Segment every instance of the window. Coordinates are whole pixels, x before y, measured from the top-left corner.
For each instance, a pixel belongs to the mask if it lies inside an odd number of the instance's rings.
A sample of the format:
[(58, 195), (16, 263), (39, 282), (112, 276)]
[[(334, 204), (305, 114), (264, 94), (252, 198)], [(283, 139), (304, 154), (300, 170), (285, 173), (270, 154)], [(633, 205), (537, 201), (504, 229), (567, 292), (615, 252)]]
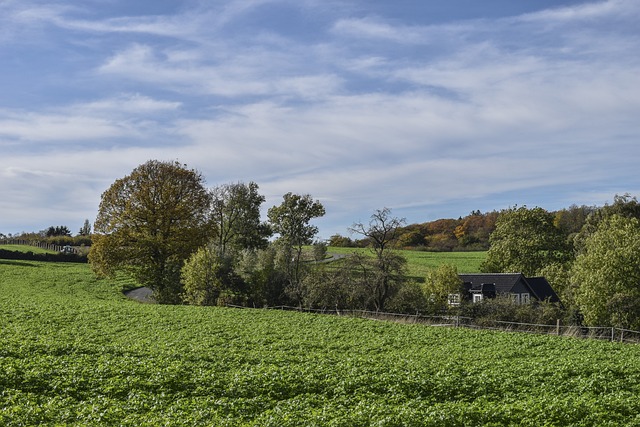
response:
[(517, 294), (513, 293), (515, 294), (510, 294), (511, 300), (516, 304), (520, 304), (520, 294)]
[(451, 305), (459, 305), (460, 303), (460, 294), (449, 294), (448, 297), (448, 304)]
[(474, 303), (481, 302), (483, 298), (483, 295), (478, 293), (477, 294), (473, 294), (473, 301)]
[(530, 302), (530, 294), (528, 293), (524, 293), (522, 294), (521, 295), (521, 304), (529, 304)]

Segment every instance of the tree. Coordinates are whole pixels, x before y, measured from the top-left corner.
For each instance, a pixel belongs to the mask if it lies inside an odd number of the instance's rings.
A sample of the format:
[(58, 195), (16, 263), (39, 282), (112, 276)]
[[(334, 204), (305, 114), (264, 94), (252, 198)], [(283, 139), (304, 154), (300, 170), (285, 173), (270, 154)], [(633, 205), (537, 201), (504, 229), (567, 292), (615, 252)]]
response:
[(151, 160), (134, 169), (131, 174), (117, 180), (103, 193), (94, 229), (94, 239), (89, 256), (94, 271), (102, 275), (110, 275), (119, 270), (129, 271), (139, 283), (152, 289), (157, 302), (170, 303), (180, 303), (180, 270), (185, 260), (207, 241), (207, 214), (210, 204), (210, 197), (203, 185), (203, 179), (200, 173), (176, 162), (163, 162)]
[(60, 237), (62, 236), (71, 237), (71, 233), (68, 227), (66, 226), (50, 226), (46, 231), (46, 237)]
[(385, 208), (372, 214), (368, 224), (358, 223), (353, 224), (349, 230), (365, 237), (369, 242), (369, 246), (374, 254), (374, 262), (368, 262), (367, 258), (362, 258), (362, 262), (359, 270), (366, 283), (371, 289), (373, 297), (373, 302), (376, 310), (383, 310), (386, 302), (398, 289), (404, 281), (403, 270), (406, 264), (405, 258), (392, 249), (400, 234), (400, 229), (405, 223), (404, 219), (392, 217), (390, 209)]
[(576, 300), (587, 324), (640, 329), (640, 220), (618, 215), (613, 215), (601, 221), (595, 232), (586, 239), (584, 250), (576, 259), (572, 271), (572, 279), (576, 286)]
[(309, 223), (312, 219), (324, 216), (326, 208), (317, 200), (313, 200), (310, 195), (300, 195), (288, 193), (283, 196), (283, 202), (278, 206), (271, 207), (268, 211), (268, 217), (273, 231), (279, 235), (277, 242), (280, 249), (280, 260), (288, 279), (288, 292), (298, 304), (302, 304), (302, 297), (300, 293), (300, 286), (303, 273), (302, 254), (303, 246), (311, 244), (318, 231), (317, 227)]
[(268, 243), (268, 237), (272, 234), (267, 224), (260, 222), (260, 206), (266, 199), (258, 193), (258, 185), (253, 182), (246, 184), (240, 183), (228, 184), (216, 187), (211, 191), (212, 201), (210, 217), (218, 246), (222, 254), (226, 254), (229, 247), (236, 250), (265, 248)]
[(91, 227), (90, 223), (88, 219), (85, 219), (84, 223), (78, 234), (81, 236), (90, 236), (91, 232)]
[(182, 268), (181, 274), (184, 291), (181, 298), (188, 304), (197, 305), (224, 305), (228, 303), (237, 304), (243, 303), (246, 296), (246, 291), (243, 280), (234, 272), (231, 258), (221, 253), (216, 245), (210, 244), (199, 249), (191, 255)]
[(435, 269), (431, 270), (427, 275), (425, 279), (425, 292), (432, 308), (436, 311), (445, 310), (448, 306), (449, 300), (449, 296), (453, 294), (460, 296), (462, 282), (455, 266), (444, 264)]
[(496, 221), (496, 227), (490, 237), (490, 248), (487, 253), (487, 257), (482, 266), (482, 272), (519, 272), (529, 276), (537, 275), (542, 268), (551, 264), (566, 262), (571, 256), (570, 249), (561, 230), (554, 226), (554, 215), (539, 207), (531, 209), (525, 206), (502, 211)]
[(576, 255), (584, 251), (586, 244), (586, 240), (597, 230), (600, 223), (613, 215), (617, 215), (629, 218), (635, 218), (640, 219), (640, 204), (637, 199), (629, 194), (621, 195), (614, 195), (614, 203), (611, 205), (605, 204), (605, 206), (596, 209), (588, 215), (583, 226), (574, 238), (573, 243)]

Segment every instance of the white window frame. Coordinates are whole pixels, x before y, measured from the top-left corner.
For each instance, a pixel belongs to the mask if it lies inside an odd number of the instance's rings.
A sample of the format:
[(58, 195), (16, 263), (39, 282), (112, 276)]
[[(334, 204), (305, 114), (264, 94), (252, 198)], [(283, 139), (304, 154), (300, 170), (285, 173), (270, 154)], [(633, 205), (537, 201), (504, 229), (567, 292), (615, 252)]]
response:
[(510, 295), (511, 299), (516, 305), (520, 305), (521, 303), (520, 294), (515, 293), (511, 293)]
[(473, 296), (473, 303), (477, 303), (482, 301), (483, 299), (483, 295), (480, 293), (474, 293)]
[(454, 306), (460, 305), (460, 299), (461, 301), (460, 294), (456, 293), (452, 293), (448, 295), (448, 303), (449, 305)]
[(522, 293), (520, 297), (521, 304), (529, 304), (530, 302), (530, 294), (528, 293)]

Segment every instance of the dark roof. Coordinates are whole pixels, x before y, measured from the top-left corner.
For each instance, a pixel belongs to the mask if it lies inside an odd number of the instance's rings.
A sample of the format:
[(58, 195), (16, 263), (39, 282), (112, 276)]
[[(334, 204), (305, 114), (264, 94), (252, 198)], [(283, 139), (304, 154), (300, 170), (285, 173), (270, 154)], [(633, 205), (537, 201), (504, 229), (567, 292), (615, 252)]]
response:
[(518, 273), (497, 273), (481, 274), (459, 274), (459, 277), (466, 283), (471, 283), (474, 287), (483, 284), (495, 284), (495, 290), (499, 293), (509, 293), (520, 280), (525, 280), (524, 274)]
[(558, 302), (559, 298), (551, 286), (548, 282), (544, 277), (535, 277), (531, 278), (526, 278), (527, 282), (539, 301), (543, 301), (547, 299), (551, 302)]
[(479, 273), (475, 274), (458, 274), (464, 283), (469, 284), (468, 289), (477, 288), (483, 284), (495, 284), (496, 293), (510, 293), (516, 284), (522, 281), (531, 291), (534, 297), (538, 300), (543, 301), (547, 299), (552, 302), (558, 302), (559, 298), (547, 280), (543, 277), (526, 278), (522, 273), (490, 273), (482, 274)]

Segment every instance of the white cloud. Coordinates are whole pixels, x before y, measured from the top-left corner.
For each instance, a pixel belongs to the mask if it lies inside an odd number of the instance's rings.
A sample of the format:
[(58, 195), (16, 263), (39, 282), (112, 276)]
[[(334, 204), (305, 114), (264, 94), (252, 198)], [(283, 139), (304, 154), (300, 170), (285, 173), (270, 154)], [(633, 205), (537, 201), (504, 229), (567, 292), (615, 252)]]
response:
[[(339, 10), (320, 33), (297, 39), (290, 33), (235, 26), (246, 16), (276, 1), (206, 3), (173, 15), (105, 18), (72, 9), (11, 4), (12, 15), (25, 27), (42, 25), (45, 35), (53, 24), (68, 39), (91, 39), (91, 61), (57, 42), (62, 64), (82, 64), (71, 73), (79, 89), (70, 97), (24, 108), (0, 104), (0, 143), (3, 147), (0, 180), (2, 213), (33, 205), (33, 221), (46, 217), (48, 205), (62, 216), (94, 217), (101, 191), (148, 159), (179, 160), (202, 171), (211, 185), (240, 180), (257, 182), (273, 205), (288, 191), (311, 194), (327, 204), (329, 218), (322, 223), (338, 232), (383, 206), (414, 212), (462, 200), (471, 206), (459, 216), (501, 193), (524, 198), (531, 189), (555, 191), (567, 198), (566, 206), (599, 197), (602, 190), (640, 188), (636, 172), (640, 79), (637, 30), (628, 23), (640, 10), (636, 2), (619, 0), (591, 3), (510, 18), (425, 25), (409, 24), (383, 17), (354, 17)], [(305, 7), (321, 7), (325, 18), (330, 12), (321, 3), (305, 2)], [(57, 90), (47, 82), (40, 84), (51, 98)], [(319, 9), (309, 9), (306, 20)]]

